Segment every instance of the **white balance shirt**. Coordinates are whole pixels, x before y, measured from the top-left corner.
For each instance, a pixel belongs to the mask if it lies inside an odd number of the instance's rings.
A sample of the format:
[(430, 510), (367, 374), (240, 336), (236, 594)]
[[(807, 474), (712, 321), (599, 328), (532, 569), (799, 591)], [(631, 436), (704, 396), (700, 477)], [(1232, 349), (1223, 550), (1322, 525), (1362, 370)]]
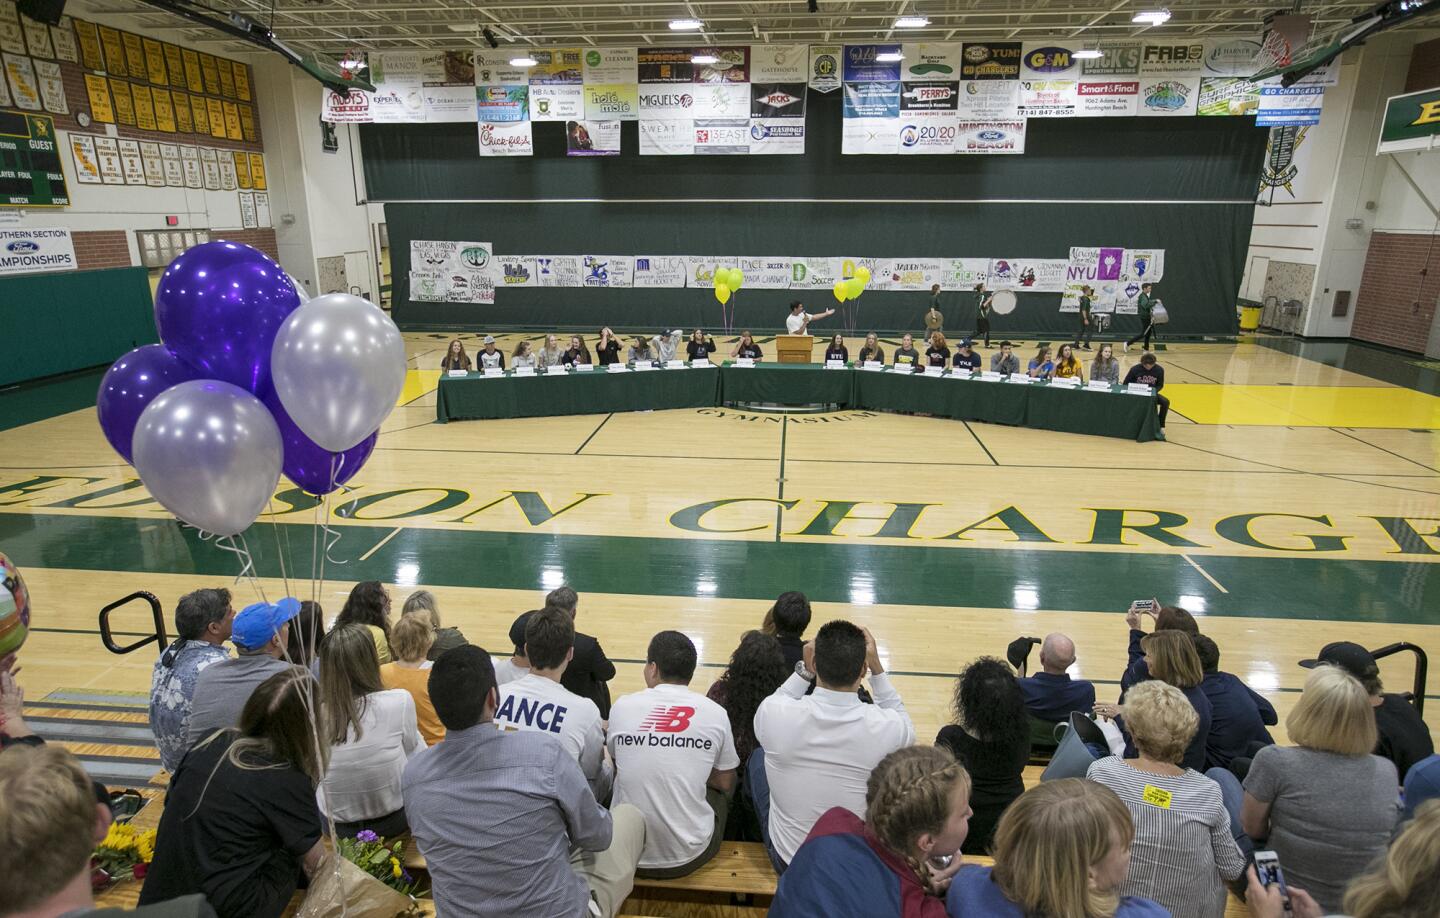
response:
[(493, 658), (497, 687), (514, 681), (529, 673), (528, 667), (521, 667), (514, 663), (512, 655), (501, 658)]
[(713, 770), (733, 770), (739, 763), (728, 715), (720, 705), (682, 685), (664, 684), (620, 698), (613, 704), (610, 715), (608, 744), (616, 771), (612, 806), (624, 803), (635, 805), (646, 818), (645, 846), (638, 866), (650, 869), (672, 868), (689, 863), (705, 851), (715, 830), (715, 815), (706, 799), (706, 785)]
[(353, 725), (345, 743), (332, 746), (328, 771), (317, 794), (322, 811), (327, 811), (338, 822), (355, 822), (384, 816), (403, 808), (401, 779), (406, 762), (426, 745), (418, 730), (416, 710), (412, 696), (405, 689), (391, 689), (372, 693), (365, 697), (360, 718), (360, 735), (357, 740)]
[(769, 829), (773, 846), (783, 861), (789, 863), (819, 817), (832, 807), (842, 806), (864, 819), (867, 781), (873, 768), (890, 752), (915, 743), (915, 729), (899, 696), (884, 674), (869, 677), (874, 704), (862, 703), (855, 692), (836, 692), (817, 686), (811, 696), (804, 695), (810, 683), (793, 673), (782, 686), (760, 704), (754, 719), (754, 733), (765, 753), (765, 769), (770, 791)]
[(605, 757), (605, 729), (597, 706), (593, 701), (570, 692), (557, 682), (531, 672), (499, 687), (499, 704), (494, 720), (499, 729), (510, 731), (528, 731), (548, 733), (560, 740), (579, 764), (597, 800), (603, 800), (609, 794), (613, 776), (611, 764)]

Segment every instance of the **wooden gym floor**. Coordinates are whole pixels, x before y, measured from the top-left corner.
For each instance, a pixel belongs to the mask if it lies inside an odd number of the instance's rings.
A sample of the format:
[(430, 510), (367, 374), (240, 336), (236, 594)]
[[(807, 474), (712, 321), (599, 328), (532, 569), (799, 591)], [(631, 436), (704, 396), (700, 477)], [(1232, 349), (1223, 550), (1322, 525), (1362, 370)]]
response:
[[(239, 607), (263, 593), (318, 598), (332, 616), (357, 579), (386, 581), (398, 608), (408, 591), (423, 586), (437, 593), (445, 619), (489, 651), (505, 654), (509, 623), (566, 581), (581, 592), (579, 628), (598, 636), (619, 667), (615, 695), (639, 689), (645, 647), (654, 631), (677, 627), (695, 639), (703, 663), (694, 685), (703, 690), (779, 591), (802, 588), (815, 600), (815, 625), (842, 616), (872, 628), (924, 741), (947, 722), (955, 673), (970, 658), (999, 655), (1016, 635), (1065, 631), (1078, 642), (1077, 675), (1099, 681), (1101, 699), (1114, 699), (1125, 660), (1124, 608), (1134, 598), (1156, 596), (1194, 611), (1222, 649), (1222, 663), (1288, 712), (1307, 674), (1296, 664), (1329, 641), (1414, 642), (1440, 658), (1440, 392), (1436, 374), (1371, 348), (1267, 340), (1173, 345), (1161, 353), (1173, 405), (1167, 441), (1150, 444), (872, 412), (775, 415), (725, 408), (436, 425), (433, 421), (437, 366), (449, 335), (408, 334), (413, 373), (374, 455), (346, 492), (320, 507), (282, 482), (271, 510), (246, 536), (263, 579), (235, 582), (237, 559), (181, 528), (145, 494), (131, 470), (106, 446), (93, 417), (96, 372), (0, 394), (0, 547), (22, 567), (33, 597), (34, 632), (22, 653), (23, 681), (32, 700), (147, 690), (154, 648), (121, 657), (105, 651), (96, 633), (99, 608), (135, 590), (152, 591), (170, 616), (179, 594), (201, 586), (231, 585)], [(315, 520), (327, 511), (334, 531), (319, 584), (311, 557)], [(1381, 664), (1389, 690), (1410, 688), (1413, 658), (1403, 654)], [(120, 640), (150, 631), (138, 603), (115, 614)], [(1430, 722), (1440, 726), (1439, 664), (1429, 678)], [(99, 744), (87, 753), (136, 755)]]

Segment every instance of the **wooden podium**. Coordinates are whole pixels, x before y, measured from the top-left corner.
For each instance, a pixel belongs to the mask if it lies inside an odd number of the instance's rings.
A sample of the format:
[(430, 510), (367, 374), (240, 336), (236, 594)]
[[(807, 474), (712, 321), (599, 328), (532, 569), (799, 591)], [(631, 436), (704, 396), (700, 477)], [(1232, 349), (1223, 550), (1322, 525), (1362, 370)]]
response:
[(782, 334), (775, 337), (776, 359), (780, 363), (808, 364), (813, 362), (813, 353), (814, 337), (809, 335), (796, 335)]

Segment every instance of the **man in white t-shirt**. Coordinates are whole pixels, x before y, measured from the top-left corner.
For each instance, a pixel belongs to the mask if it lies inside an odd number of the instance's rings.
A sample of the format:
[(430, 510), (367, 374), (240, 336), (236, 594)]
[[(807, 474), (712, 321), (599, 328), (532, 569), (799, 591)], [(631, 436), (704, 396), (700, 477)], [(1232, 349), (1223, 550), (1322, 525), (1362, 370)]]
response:
[(792, 335), (802, 335), (808, 333), (808, 325), (811, 321), (824, 318), (834, 314), (835, 309), (829, 309), (822, 313), (816, 314), (810, 314), (804, 311), (803, 304), (798, 300), (792, 302), (790, 308), (791, 314), (787, 317), (786, 324), (787, 332)]
[(659, 880), (688, 876), (715, 856), (722, 839), (739, 762), (727, 712), (720, 705), (688, 688), (698, 661), (694, 642), (678, 631), (663, 631), (651, 638), (644, 673), (647, 690), (618, 699), (610, 713), (608, 745), (616, 770), (613, 805), (632, 804), (646, 816), (646, 842), (636, 875)]
[(525, 649), (531, 668), (527, 674), (499, 688), (499, 706), (493, 719), (501, 730), (544, 732), (553, 735), (563, 743), (579, 764), (597, 800), (603, 801), (609, 795), (614, 770), (605, 752), (605, 732), (598, 708), (594, 702), (566, 690), (560, 683), (561, 676), (573, 653), (574, 629), (569, 615), (558, 609), (547, 608), (530, 614), (525, 626)]
[[(767, 849), (778, 872), (783, 872), (821, 814), (840, 805), (864, 819), (867, 783), (872, 770), (888, 753), (915, 743), (915, 729), (896, 690), (889, 683), (870, 632), (839, 619), (825, 624), (804, 647), (803, 657), (785, 683), (761, 703), (754, 718), (754, 734), (760, 745), (747, 764), (747, 787), (756, 808)], [(868, 669), (874, 705), (863, 703), (856, 694)], [(805, 694), (815, 682), (813, 694)]]

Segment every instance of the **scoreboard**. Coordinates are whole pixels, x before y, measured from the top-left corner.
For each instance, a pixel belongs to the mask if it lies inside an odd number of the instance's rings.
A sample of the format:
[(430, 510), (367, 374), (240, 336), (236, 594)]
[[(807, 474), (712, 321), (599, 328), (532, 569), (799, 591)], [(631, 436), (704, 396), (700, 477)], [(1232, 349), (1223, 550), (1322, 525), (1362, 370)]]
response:
[(64, 207), (70, 204), (53, 121), (50, 117), (0, 109), (0, 207)]

